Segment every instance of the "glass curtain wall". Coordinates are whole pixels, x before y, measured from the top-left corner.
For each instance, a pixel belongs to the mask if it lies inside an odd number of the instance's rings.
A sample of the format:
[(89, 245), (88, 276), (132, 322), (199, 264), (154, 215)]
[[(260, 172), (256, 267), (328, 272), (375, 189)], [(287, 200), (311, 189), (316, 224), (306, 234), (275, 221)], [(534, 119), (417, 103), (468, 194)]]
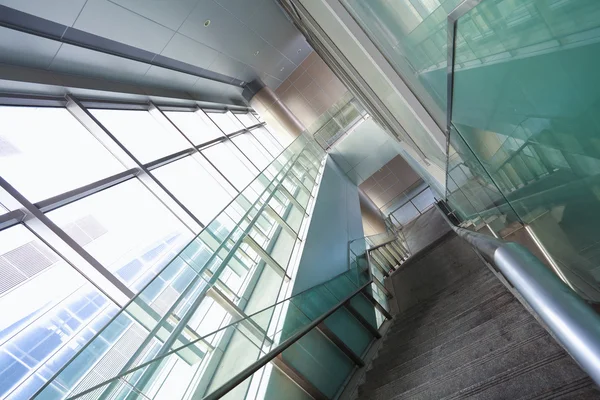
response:
[[(294, 194), (294, 204), (304, 208), (311, 197), (309, 189), (299, 187), (316, 179), (319, 153), (305, 153), (281, 186), (268, 202), (273, 211), (257, 217), (251, 206), (264, 197), (263, 192), (291, 156), (252, 113), (166, 107), (151, 105), (139, 106), (108, 105), (89, 109), (74, 98), (59, 106), (37, 107), (0, 106), (0, 204), (0, 398), (28, 399), (62, 369), (63, 384), (84, 387), (127, 362), (127, 357), (149, 357), (157, 351), (156, 342), (165, 345), (178, 319), (194, 304), (191, 300), (213, 276), (223, 298), (248, 301), (258, 275), (247, 271), (265, 270), (263, 258), (286, 265), (282, 251), (275, 253), (274, 233), (283, 238), (297, 231), (304, 214), (291, 206), (284, 189)], [(186, 323), (180, 333), (189, 338), (229, 317), (228, 311), (209, 297), (195, 311), (204, 315)], [(226, 250), (210, 251), (237, 225), (248, 223), (256, 217), (254, 241), (245, 238), (218, 275), (214, 269)], [(120, 284), (130, 290), (132, 313), (118, 312), (122, 306), (111, 295)], [(100, 282), (86, 270), (74, 253), (106, 272), (110, 279)], [(202, 275), (183, 260), (197, 263), (212, 256), (211, 267)], [(216, 345), (207, 343), (206, 348), (185, 355), (187, 361), (196, 359)], [(60, 397), (67, 391), (56, 383), (46, 391)], [(94, 356), (71, 359), (86, 348)], [(288, 221), (288, 232), (276, 227)], [(146, 338), (155, 327), (155, 337)], [(199, 231), (207, 240), (200, 243)], [(136, 352), (135, 344), (146, 346)], [(179, 307), (170, 311), (177, 299)]]
[[(263, 312), (251, 322), (246, 319), (248, 315), (268, 308), (287, 297), (291, 291), (308, 223), (308, 213), (312, 206), (325, 154), (307, 134), (298, 138), (278, 156), (256, 177), (188, 244), (170, 260), (120, 312), (57, 374), (37, 393), (43, 398), (124, 398), (130, 396), (171, 399), (201, 396), (219, 386), (239, 372), (240, 366), (254, 361), (262, 354), (259, 350), (263, 344), (256, 339), (277, 325), (271, 312)], [(125, 372), (156, 358), (162, 358), (162, 362), (151, 363), (130, 375)], [(229, 329), (220, 329), (242, 319), (246, 321)], [(160, 357), (182, 347), (175, 357)]]

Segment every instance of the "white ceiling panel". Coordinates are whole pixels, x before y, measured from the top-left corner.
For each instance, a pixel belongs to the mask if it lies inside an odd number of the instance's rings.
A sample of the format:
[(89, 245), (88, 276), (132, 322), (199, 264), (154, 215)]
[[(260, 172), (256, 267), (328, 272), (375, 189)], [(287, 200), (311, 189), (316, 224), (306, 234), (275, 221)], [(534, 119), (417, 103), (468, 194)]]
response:
[(286, 47), (285, 45), (299, 33), (292, 23), (288, 20), (274, 0), (264, 0), (255, 2), (257, 10), (249, 16), (241, 20), (253, 30), (277, 49), (281, 51)]
[(65, 25), (70, 26), (74, 23), (82, 8), (87, 0), (0, 0), (0, 4), (14, 9), (46, 19)]
[(260, 2), (253, 0), (214, 0), (226, 9), (236, 17), (242, 21), (247, 18), (253, 14), (257, 11), (257, 6)]
[(280, 52), (271, 45), (267, 43), (260, 51), (253, 66), (257, 68), (260, 71), (268, 74), (279, 79), (284, 75), (288, 75), (295, 69), (295, 65)]
[[(312, 50), (300, 33), (287, 18), (274, 0), (0, 0), (0, 4), (99, 36), (247, 82), (260, 78), (270, 87), (275, 88), (292, 73)], [(49, 69), (66, 73), (121, 81), (136, 85), (142, 82), (167, 88), (170, 84), (177, 89), (200, 86), (197, 77), (130, 60), (124, 59), (4, 28), (0, 28), (0, 62), (21, 66)], [(232, 96), (241, 95), (241, 89), (232, 86)], [(205, 27), (207, 19), (211, 23)]]
[(183, 35), (176, 33), (161, 54), (161, 55), (206, 69), (214, 62), (219, 53), (218, 51), (210, 48), (203, 44)]
[[(256, 34), (243, 24), (228, 11), (216, 3), (212, 0), (201, 0), (178, 32), (187, 36), (240, 61), (249, 64), (254, 60), (255, 53), (264, 47), (265, 42)], [(206, 28), (204, 24), (206, 20), (210, 20), (210, 25)]]
[(247, 75), (248, 74), (247, 65), (239, 62), (223, 54), (219, 54), (209, 68), (212, 71), (216, 72), (245, 81), (246, 81)]
[(193, 9), (199, 0), (108, 0), (138, 14), (167, 27), (173, 30), (178, 30), (181, 25)]
[(0, 63), (40, 68), (44, 68), (48, 67), (62, 43), (2, 27), (0, 27)]
[(303, 36), (299, 32), (293, 39), (286, 43), (285, 47), (281, 52), (296, 65), (300, 65), (312, 51), (311, 47)]
[(161, 52), (174, 34), (173, 31), (163, 26), (115, 4), (107, 0), (88, 0), (84, 8), (74, 26), (75, 28), (123, 43), (149, 51), (157, 53)]

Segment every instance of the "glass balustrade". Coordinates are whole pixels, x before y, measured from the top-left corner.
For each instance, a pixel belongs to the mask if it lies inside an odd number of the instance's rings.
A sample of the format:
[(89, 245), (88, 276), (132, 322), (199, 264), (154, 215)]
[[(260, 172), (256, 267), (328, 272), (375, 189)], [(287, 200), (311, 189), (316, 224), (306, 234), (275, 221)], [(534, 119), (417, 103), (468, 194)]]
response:
[(593, 1), (538, 0), (502, 1), (484, 0), (469, 10), (457, 20), (455, 53), (452, 118), (447, 190), (448, 202), (460, 219), (478, 224), (487, 223), (497, 236), (506, 237), (520, 225), (525, 224), (547, 254), (550, 266), (576, 291), (591, 302), (600, 302), (600, 203), (598, 178), (600, 174), (600, 126), (598, 118), (600, 91), (595, 70), (599, 57), (600, 3)]
[[(94, 381), (77, 392), (71, 391), (66, 397), (70, 399), (83, 398), (121, 399), (126, 398), (172, 399), (201, 398), (209, 395), (261, 358), (298, 333), (355, 293), (346, 306), (340, 308), (280, 354), (271, 362), (238, 385), (223, 398), (230, 399), (264, 398), (268, 399), (285, 398), (289, 392), (302, 392), (283, 371), (295, 370), (306, 378), (317, 391), (331, 398), (342, 388), (355, 366), (347, 351), (359, 357), (364, 354), (374, 337), (364, 323), (377, 330), (385, 319), (367, 298), (368, 292), (358, 292), (371, 278), (367, 269), (360, 265), (326, 282), (243, 318), (231, 318), (221, 326), (205, 327), (193, 336), (184, 330), (177, 333), (177, 339), (169, 341), (160, 351), (138, 351), (127, 366), (109, 379)], [(332, 332), (347, 348), (346, 353), (327, 338)], [(265, 319), (272, 320), (268, 327), (261, 326)], [(52, 393), (44, 392), (45, 398), (51, 398)], [(83, 353), (78, 356), (89, 360), (90, 352), (86, 358)], [(360, 321), (353, 314), (360, 314)], [(161, 342), (157, 335), (154, 340)]]

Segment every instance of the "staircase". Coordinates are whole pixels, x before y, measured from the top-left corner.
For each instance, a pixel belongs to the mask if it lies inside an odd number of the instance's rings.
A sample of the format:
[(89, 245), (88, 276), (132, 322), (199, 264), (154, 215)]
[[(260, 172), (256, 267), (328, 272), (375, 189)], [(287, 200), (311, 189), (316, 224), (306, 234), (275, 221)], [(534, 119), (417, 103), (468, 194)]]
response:
[[(387, 280), (387, 286), (393, 286), (397, 305), (396, 315), (379, 352), (357, 393), (359, 399), (371, 400), (404, 399), (600, 399), (600, 392), (593, 382), (478, 257), (469, 245), (452, 232), (448, 232), (405, 262)], [(393, 271), (390, 258), (383, 250), (369, 252), (372, 259)], [(381, 247), (393, 255), (392, 249)]]

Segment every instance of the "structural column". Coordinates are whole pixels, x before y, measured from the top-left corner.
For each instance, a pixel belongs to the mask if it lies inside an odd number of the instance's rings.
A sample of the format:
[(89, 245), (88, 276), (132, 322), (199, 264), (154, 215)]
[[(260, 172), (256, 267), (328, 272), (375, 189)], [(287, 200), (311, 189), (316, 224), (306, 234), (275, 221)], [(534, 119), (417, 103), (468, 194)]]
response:
[(276, 93), (267, 87), (262, 87), (250, 100), (250, 106), (257, 111), (270, 127), (274, 128), (274, 134), (286, 134), (290, 136), (283, 138), (286, 141), (292, 140), (301, 135), (305, 128), (303, 124), (298, 119), (290, 109), (280, 100)]

